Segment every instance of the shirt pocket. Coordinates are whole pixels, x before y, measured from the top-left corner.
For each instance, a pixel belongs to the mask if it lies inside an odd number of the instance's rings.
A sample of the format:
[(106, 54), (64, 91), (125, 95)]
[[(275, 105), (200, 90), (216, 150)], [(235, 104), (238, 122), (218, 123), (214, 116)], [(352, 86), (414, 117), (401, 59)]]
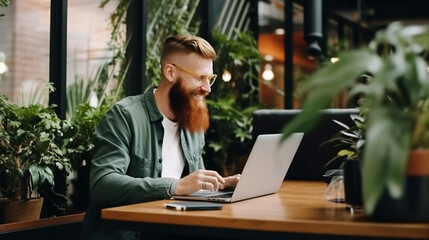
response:
[(127, 175), (134, 177), (140, 178), (147, 177), (154, 177), (152, 176), (153, 174), (154, 162), (148, 158), (144, 158), (135, 154), (131, 154), (131, 159), (129, 167), (127, 171)]

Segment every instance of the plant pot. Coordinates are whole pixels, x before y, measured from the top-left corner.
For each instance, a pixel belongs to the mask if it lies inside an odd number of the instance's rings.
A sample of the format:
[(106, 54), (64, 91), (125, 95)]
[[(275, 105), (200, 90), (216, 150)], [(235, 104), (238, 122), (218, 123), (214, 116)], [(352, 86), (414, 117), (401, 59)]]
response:
[(68, 188), (67, 177), (68, 173), (64, 170), (59, 170), (57, 169), (53, 171), (54, 175), (54, 180), (55, 184), (53, 187), (49, 186), (46, 187), (46, 185), (38, 188), (39, 196), (44, 198), (44, 200), (40, 216), (40, 218), (47, 218), (57, 216), (62, 216), (66, 214), (68, 206), (67, 203), (69, 199), (67, 197), (67, 186)]
[(43, 204), (44, 198), (34, 198), (27, 200), (11, 200), (7, 199), (0, 202), (0, 219), (1, 223), (7, 223), (23, 221), (36, 220), (40, 218), (41, 209)]
[(394, 199), (388, 194), (387, 190), (385, 190), (371, 217), (376, 220), (395, 222), (416, 222), (429, 221), (429, 150), (415, 150), (410, 152), (408, 161), (404, 192), (402, 196), (398, 199)]
[(345, 162), (343, 171), (344, 177), (345, 202), (348, 208), (352, 211), (359, 210), (363, 210), (362, 184), (361, 181), (362, 181), (361, 172), (360, 162), (357, 160), (348, 159)]
[(90, 169), (90, 165), (83, 165), (85, 166), (80, 166), (75, 173), (76, 177), (71, 180), (72, 186), (73, 186), (73, 190), (70, 196), (71, 202), (72, 200), (72, 205), (73, 211), (86, 211), (90, 201), (89, 192), (89, 181)]

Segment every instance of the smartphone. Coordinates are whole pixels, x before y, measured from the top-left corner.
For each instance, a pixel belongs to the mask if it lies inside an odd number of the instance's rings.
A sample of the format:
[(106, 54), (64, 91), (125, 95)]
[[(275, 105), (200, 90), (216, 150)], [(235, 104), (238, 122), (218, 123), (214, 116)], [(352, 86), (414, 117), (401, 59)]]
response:
[(222, 204), (210, 202), (204, 202), (190, 201), (187, 201), (183, 202), (179, 202), (167, 203), (163, 205), (168, 209), (185, 211), (190, 210), (218, 210), (222, 209)]

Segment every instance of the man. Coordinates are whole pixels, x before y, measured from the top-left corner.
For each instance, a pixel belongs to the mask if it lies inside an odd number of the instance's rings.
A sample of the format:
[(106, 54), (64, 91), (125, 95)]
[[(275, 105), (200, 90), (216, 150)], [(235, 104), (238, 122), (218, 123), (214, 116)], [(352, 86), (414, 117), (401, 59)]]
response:
[(213, 191), (235, 186), (239, 179), (239, 175), (223, 178), (217, 172), (204, 169), (202, 154), (204, 143), (204, 132), (209, 128), (209, 117), (205, 99), (211, 90), (211, 86), (217, 77), (213, 73), (213, 61), (216, 57), (215, 51), (209, 43), (200, 37), (192, 36), (171, 36), (165, 40), (161, 59), (162, 77), (159, 87), (148, 90), (145, 94), (125, 98), (113, 106), (101, 120), (96, 130), (96, 144), (91, 165), (90, 181), (91, 203), (85, 216), (81, 235), (81, 239), (131, 239), (146, 238), (134, 232), (112, 232), (103, 225), (100, 218), (101, 208), (169, 198), (173, 195), (185, 195), (204, 188)]

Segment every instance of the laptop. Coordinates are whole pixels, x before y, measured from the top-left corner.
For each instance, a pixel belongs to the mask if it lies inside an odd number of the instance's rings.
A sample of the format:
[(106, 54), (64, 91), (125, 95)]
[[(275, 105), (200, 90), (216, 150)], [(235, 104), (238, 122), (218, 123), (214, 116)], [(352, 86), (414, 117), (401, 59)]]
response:
[(224, 191), (212, 192), (208, 190), (200, 190), (189, 195), (176, 195), (172, 197), (173, 199), (188, 200), (192, 200), (222, 202), (228, 203), (275, 193), (279, 190), (293, 159), (303, 137), (303, 133), (295, 133), (291, 135), (280, 144), (281, 134), (262, 134), (257, 137), (250, 154), (244, 167), (239, 182), (233, 191), (226, 192)]

